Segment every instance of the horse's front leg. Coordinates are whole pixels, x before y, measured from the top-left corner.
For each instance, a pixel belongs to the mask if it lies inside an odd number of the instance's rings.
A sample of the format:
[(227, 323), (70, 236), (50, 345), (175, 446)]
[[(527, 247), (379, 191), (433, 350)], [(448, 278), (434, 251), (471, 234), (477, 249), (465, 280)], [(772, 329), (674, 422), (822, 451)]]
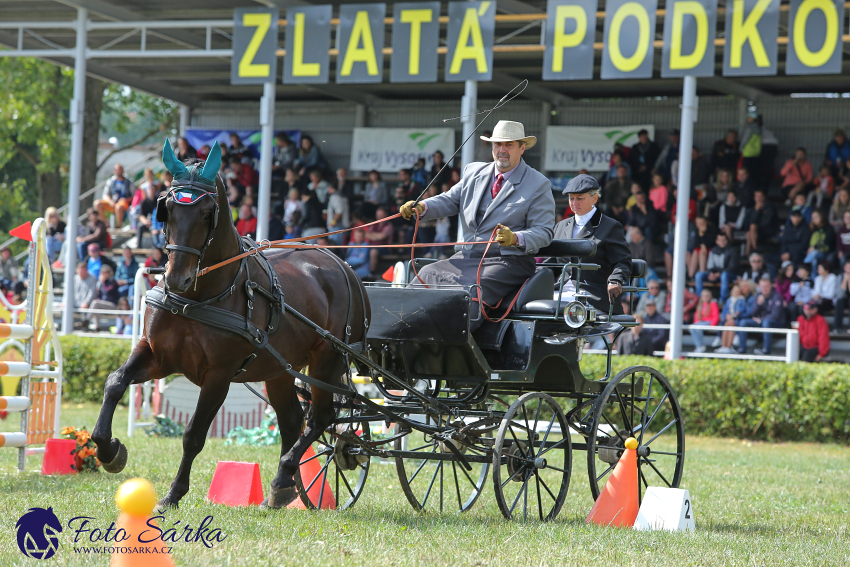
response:
[[(97, 456), (105, 471), (112, 473), (121, 472), (127, 463), (127, 449), (117, 438), (113, 438), (111, 428), (115, 410), (128, 387), (133, 383), (140, 384), (149, 380), (161, 378), (164, 376), (155, 359), (149, 344), (143, 340), (136, 347), (126, 362), (118, 369), (109, 375), (105, 384), (103, 401), (100, 413), (92, 433), (92, 438), (97, 446)], [(130, 405), (132, 412), (134, 405), (132, 399)]]
[(205, 379), (203, 383), (195, 412), (186, 429), (183, 436), (183, 454), (177, 474), (168, 493), (159, 503), (159, 508), (172, 507), (177, 507), (180, 499), (188, 492), (191, 467), (195, 458), (204, 447), (206, 436), (213, 420), (224, 402), (229, 390), (230, 378), (223, 376), (219, 378)]

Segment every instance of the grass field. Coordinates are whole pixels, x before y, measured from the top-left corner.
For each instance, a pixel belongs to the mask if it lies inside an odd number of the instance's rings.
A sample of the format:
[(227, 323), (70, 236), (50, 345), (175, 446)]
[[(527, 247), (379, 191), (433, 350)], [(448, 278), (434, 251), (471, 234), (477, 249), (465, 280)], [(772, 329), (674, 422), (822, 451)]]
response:
[[(585, 525), (584, 519), (591, 505), (583, 455), (574, 455), (574, 473), (566, 503), (557, 521), (543, 524), (533, 521), (526, 524), (505, 522), (497, 509), (490, 482), (476, 505), (466, 514), (417, 513), (410, 507), (399, 488), (394, 467), (373, 462), (364, 495), (351, 510), (343, 512), (267, 511), (256, 508), (235, 509), (209, 504), (204, 499), (217, 460), (259, 461), (265, 491), (276, 470), (279, 447), (226, 447), (221, 440), (211, 440), (196, 461), (190, 491), (177, 511), (168, 513), (164, 528), (176, 521), (196, 527), (208, 514), (228, 538), (210, 550), (199, 543), (177, 543), (172, 554), (176, 565), (452, 565), (634, 565), (657, 566), (708, 565), (850, 565), (850, 448), (836, 445), (755, 443), (691, 435), (688, 439), (683, 487), (691, 490), (697, 529), (695, 534), (639, 532)], [(65, 526), (72, 516), (95, 516), (94, 524), (104, 528), (117, 517), (113, 496), (122, 481), (138, 475), (150, 479), (163, 496), (173, 479), (182, 452), (180, 439), (152, 439), (140, 434), (126, 440), (126, 409), (117, 413), (114, 430), (129, 447), (129, 466), (120, 475), (98, 474), (44, 478), (37, 473), (42, 457), (29, 458), (30, 470), (21, 476), (15, 471), (16, 450), (0, 450), (0, 565), (107, 565), (107, 558), (73, 553), (73, 535), (64, 530), (56, 556), (44, 562), (24, 558), (15, 544), (15, 522), (30, 506), (52, 507)], [(98, 407), (91, 404), (65, 407), (62, 424), (93, 427)], [(0, 429), (9, 430), (16, 421), (14, 413)]]

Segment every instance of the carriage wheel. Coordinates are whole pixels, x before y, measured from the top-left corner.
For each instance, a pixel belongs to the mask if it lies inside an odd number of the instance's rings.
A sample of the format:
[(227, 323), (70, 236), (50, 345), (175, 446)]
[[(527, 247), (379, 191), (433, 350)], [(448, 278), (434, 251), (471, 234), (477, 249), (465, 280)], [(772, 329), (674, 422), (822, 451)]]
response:
[[(358, 454), (359, 446), (356, 441), (358, 437), (369, 442), (371, 436), (368, 422), (338, 424), (330, 426), (312, 446), (315, 454), (311, 456), (305, 454), (302, 458), (299, 469), (300, 475), (295, 475), (296, 485), (301, 500), (307, 509), (320, 509), (335, 501), (337, 511), (352, 507), (361, 495), (368, 475), (370, 461), (369, 456)], [(319, 471), (308, 474), (304, 466), (311, 461), (318, 461)], [(309, 497), (310, 492), (316, 493), (314, 486), (319, 486), (316, 504)], [(325, 492), (328, 486), (332, 491), (332, 495)]]
[(591, 491), (594, 499), (598, 497), (623, 451), (625, 440), (630, 437), (638, 439), (638, 475), (639, 495), (641, 499), (648, 486), (678, 487), (682, 476), (685, 450), (684, 427), (680, 408), (676, 395), (666, 378), (655, 369), (644, 366), (636, 366), (625, 369), (614, 377), (596, 401), (590, 414), (585, 417), (590, 425), (587, 440), (588, 471)]
[(493, 457), (493, 479), (497, 503), (505, 518), (527, 520), (530, 515), (544, 521), (555, 520), (564, 502), (569, 485), (572, 464), (571, 455), (572, 447), (566, 419), (560, 405), (549, 395), (538, 392), (531, 392), (523, 395), (512, 404), (502, 421), (496, 440)]
[[(404, 450), (421, 456), (401, 458), (395, 458), (397, 472), (402, 490), (410, 504), (418, 511), (424, 511), (428, 506), (441, 510), (454, 508), (459, 512), (465, 512), (473, 506), (481, 494), (488, 475), (490, 466), (489, 462), (470, 462), (473, 471), (468, 471), (453, 458), (448, 460), (436, 460), (432, 455), (444, 456), (453, 454), (443, 441), (417, 431), (413, 431), (405, 437), (394, 442), (394, 450), (399, 451)], [(424, 423), (446, 427), (446, 416), (427, 416)], [(479, 447), (458, 446), (462, 454), (481, 456), (485, 454)]]

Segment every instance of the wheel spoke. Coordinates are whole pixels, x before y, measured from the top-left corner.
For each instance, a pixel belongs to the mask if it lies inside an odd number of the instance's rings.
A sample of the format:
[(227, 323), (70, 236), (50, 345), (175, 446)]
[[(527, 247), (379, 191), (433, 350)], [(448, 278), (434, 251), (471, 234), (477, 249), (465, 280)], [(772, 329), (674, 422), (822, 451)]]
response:
[(548, 469), (550, 469), (566, 474), (568, 471), (564, 469), (559, 468), (555, 466), (547, 464), (545, 468)]
[(452, 461), (453, 476), (454, 478), (459, 508), (459, 510), (463, 510), (463, 503), (461, 497), (457, 474), (456, 465), (455, 461)]
[[(355, 495), (350, 485), (345, 476), (345, 475), (340, 473), (340, 475), (342, 479), (345, 486), (352, 497), (356, 496)], [(336, 493), (339, 494), (339, 492)]]
[(596, 478), (597, 483), (598, 482), (607, 474), (614, 469), (615, 465), (616, 464), (611, 464), (605, 471)]
[(433, 447), (434, 443), (433, 442), (422, 446), (411, 449), (408, 449), (409, 452), (413, 452), (428, 448), (429, 447)]
[(651, 392), (653, 384), (654, 378), (654, 374), (650, 374), (650, 380), (648, 386), (645, 407), (642, 413), (641, 424), (641, 429), (638, 440), (639, 445), (642, 443), (643, 433), (646, 427), (646, 420), (649, 409), (649, 405), (651, 398)]
[(648, 428), (663, 405), (669, 395), (669, 392), (665, 392), (664, 396), (660, 400), (658, 405), (653, 412), (652, 416), (649, 419), (644, 426), (644, 429)]
[(422, 503), (421, 505), (423, 509), (426, 504), (431, 491), (436, 480), (437, 476), (441, 469), (443, 461), (438, 461), (438, 464), (434, 474), (428, 488)]
[(310, 488), (311, 488), (322, 474), (327, 471), (328, 466), (330, 465), (331, 459), (328, 459), (322, 467), (319, 472), (305, 489), (305, 492), (309, 492)]
[(538, 475), (539, 478), (544, 488), (555, 502), (557, 503), (557, 499), (555, 496), (551, 491), (543, 478)]
[(523, 465), (524, 466), (518, 469), (505, 481), (501, 484), (501, 488), (503, 488), (516, 477), (518, 473), (522, 472), (525, 470), (525, 466)]
[(550, 421), (545, 434), (539, 451), (536, 456), (540, 458), (540, 454), (545, 446), (548, 439), (549, 434), (551, 431), (556, 415), (553, 411), (553, 415)]
[(535, 473), (535, 477), (537, 489), (537, 497), (539, 516), (540, 521), (543, 521), (543, 513), (541, 496), (540, 479), (540, 475)]
[(648, 441), (645, 445), (648, 446), (657, 438), (673, 425), (678, 421), (678, 418), (674, 418), (671, 422), (667, 424), (667, 425)]
[(668, 485), (667, 486), (672, 488), (672, 484), (668, 481), (666, 479), (663, 475), (655, 466), (651, 461), (643, 457), (643, 461), (650, 465), (664, 482)]
[(523, 484), (514, 501), (514, 502), (509, 511), (509, 514), (512, 515), (515, 508), (520, 498), (523, 494), (527, 486), (528, 478), (526, 478), (523, 482)]
[(319, 457), (334, 452), (331, 450), (324, 450), (320, 452), (305, 460), (301, 461), (300, 460), (299, 466), (309, 462)]
[(548, 452), (558, 447), (567, 441), (566, 437), (547, 448), (544, 452), (543, 450), (538, 457), (542, 457), (544, 455)]
[(465, 468), (461, 466), (460, 469), (466, 477), (472, 486), (476, 488), (477, 492), (478, 488), (477, 484), (469, 475)]
[[(605, 421), (612, 429), (616, 435), (616, 437), (624, 441), (627, 440), (621, 434), (618, 428), (614, 426), (604, 413), (605, 412), (601, 412), (601, 416)], [(606, 435), (610, 438), (614, 436), (610, 435)]]
[(664, 455), (677, 456), (681, 457), (683, 453), (678, 453), (667, 452), (652, 450), (651, 454), (654, 455)]
[(624, 406), (621, 395), (617, 394), (617, 406), (622, 418), (625, 425), (631, 437), (633, 430), (631, 423), (628, 418), (627, 412)]
[(538, 403), (534, 419), (534, 425), (530, 433), (530, 442), (531, 454), (534, 454), (533, 447), (533, 443), (537, 435), (537, 428), (539, 421), (539, 416), (542, 405), (543, 400), (540, 398), (538, 398)]
[(329, 457), (328, 464), (324, 467), (323, 478), (322, 483), (320, 487), (320, 491), (319, 500), (317, 508), (321, 511), (322, 507), (323, 499), (325, 491), (325, 487), (327, 484), (327, 474), (329, 465), (332, 459)]
[(510, 432), (514, 440), (517, 445), (517, 449), (522, 453), (523, 458), (527, 458), (527, 453), (523, 450), (522, 445), (514, 433), (512, 428), (510, 426), (508, 429)]
[[(414, 480), (419, 473), (427, 462), (428, 462), (428, 459), (424, 459), (415, 472), (407, 481), (408, 485), (412, 484)], [(434, 454), (436, 450), (436, 445), (434, 445), (434, 447), (431, 452), (430, 454)]]

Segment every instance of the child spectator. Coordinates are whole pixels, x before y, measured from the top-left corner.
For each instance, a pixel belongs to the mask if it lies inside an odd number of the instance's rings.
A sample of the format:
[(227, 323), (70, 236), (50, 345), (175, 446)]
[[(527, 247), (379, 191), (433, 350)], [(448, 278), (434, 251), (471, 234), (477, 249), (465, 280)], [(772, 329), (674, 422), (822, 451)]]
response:
[(629, 197), (626, 202), (625, 209), (630, 210), (636, 203), (636, 194), (643, 192), (639, 184), (635, 182), (636, 183), (632, 183), (630, 191), (631, 193)]
[(839, 279), (837, 275), (832, 273), (832, 263), (827, 260), (824, 260), (818, 263), (817, 271), (817, 275), (814, 280), (813, 294), (812, 300), (816, 302), (821, 310), (828, 310), (832, 308), (834, 301), (839, 297)]
[(797, 318), (800, 341), (800, 359), (805, 362), (820, 362), (829, 354), (830, 348), (829, 328), (824, 318), (820, 313), (816, 302), (810, 301), (804, 307), (803, 314)]
[(709, 251), (715, 244), (717, 235), (717, 229), (704, 217), (697, 217), (694, 230), (690, 235), (686, 259), (686, 263), (688, 271), (688, 277), (693, 278), (697, 272), (703, 271), (707, 271), (707, 262)]
[(365, 243), (365, 232), (361, 229), (357, 229), (353, 231), (351, 244), (348, 250), (345, 260), (358, 276), (362, 279), (367, 278), (370, 273), (369, 252), (371, 251), (368, 248), (362, 247)]
[(283, 220), (285, 224), (293, 223), (293, 213), (302, 211), (302, 204), (300, 194), (298, 188), (289, 188), (287, 199), (284, 202), (283, 207), (284, 209)]
[(806, 256), (811, 236), (811, 232), (808, 225), (804, 220), (802, 210), (792, 210), (789, 217), (789, 223), (784, 226), (780, 239), (780, 255), (782, 262), (789, 261), (796, 265), (802, 264)]
[(834, 229), (827, 223), (823, 213), (819, 210), (812, 211), (812, 221), (810, 226), (811, 232), (809, 247), (804, 261), (811, 264), (813, 273), (817, 272), (817, 266), (819, 262), (826, 259), (832, 261), (837, 255), (835, 251), (837, 242)]
[(786, 310), (789, 316), (789, 320), (795, 320), (802, 312), (803, 305), (811, 300), (814, 294), (814, 285), (811, 276), (811, 270), (808, 264), (803, 263), (797, 269), (797, 276), (796, 281), (792, 282), (790, 290), (792, 301), (787, 304)]
[[(720, 314), (717, 303), (714, 299), (710, 290), (704, 289), (701, 294), (695, 310), (693, 325), (710, 326), (716, 326), (719, 324)], [(690, 330), (695, 346), (695, 352), (699, 353), (703, 353), (707, 350), (703, 343), (704, 336), (703, 331), (692, 328)]]
[(795, 271), (793, 263), (789, 261), (783, 261), (778, 274), (775, 285), (776, 290), (787, 304), (792, 301), (791, 286), (794, 279)]
[(835, 303), (835, 328), (836, 332), (846, 333), (848, 328), (844, 326), (844, 316), (850, 306), (850, 261), (846, 261), (843, 265), (843, 270), (839, 284), (838, 297)]
[(656, 210), (665, 213), (667, 212), (667, 206), (669, 195), (667, 188), (664, 183), (664, 179), (662, 175), (656, 173), (652, 177), (652, 187), (649, 192), (649, 198)]

